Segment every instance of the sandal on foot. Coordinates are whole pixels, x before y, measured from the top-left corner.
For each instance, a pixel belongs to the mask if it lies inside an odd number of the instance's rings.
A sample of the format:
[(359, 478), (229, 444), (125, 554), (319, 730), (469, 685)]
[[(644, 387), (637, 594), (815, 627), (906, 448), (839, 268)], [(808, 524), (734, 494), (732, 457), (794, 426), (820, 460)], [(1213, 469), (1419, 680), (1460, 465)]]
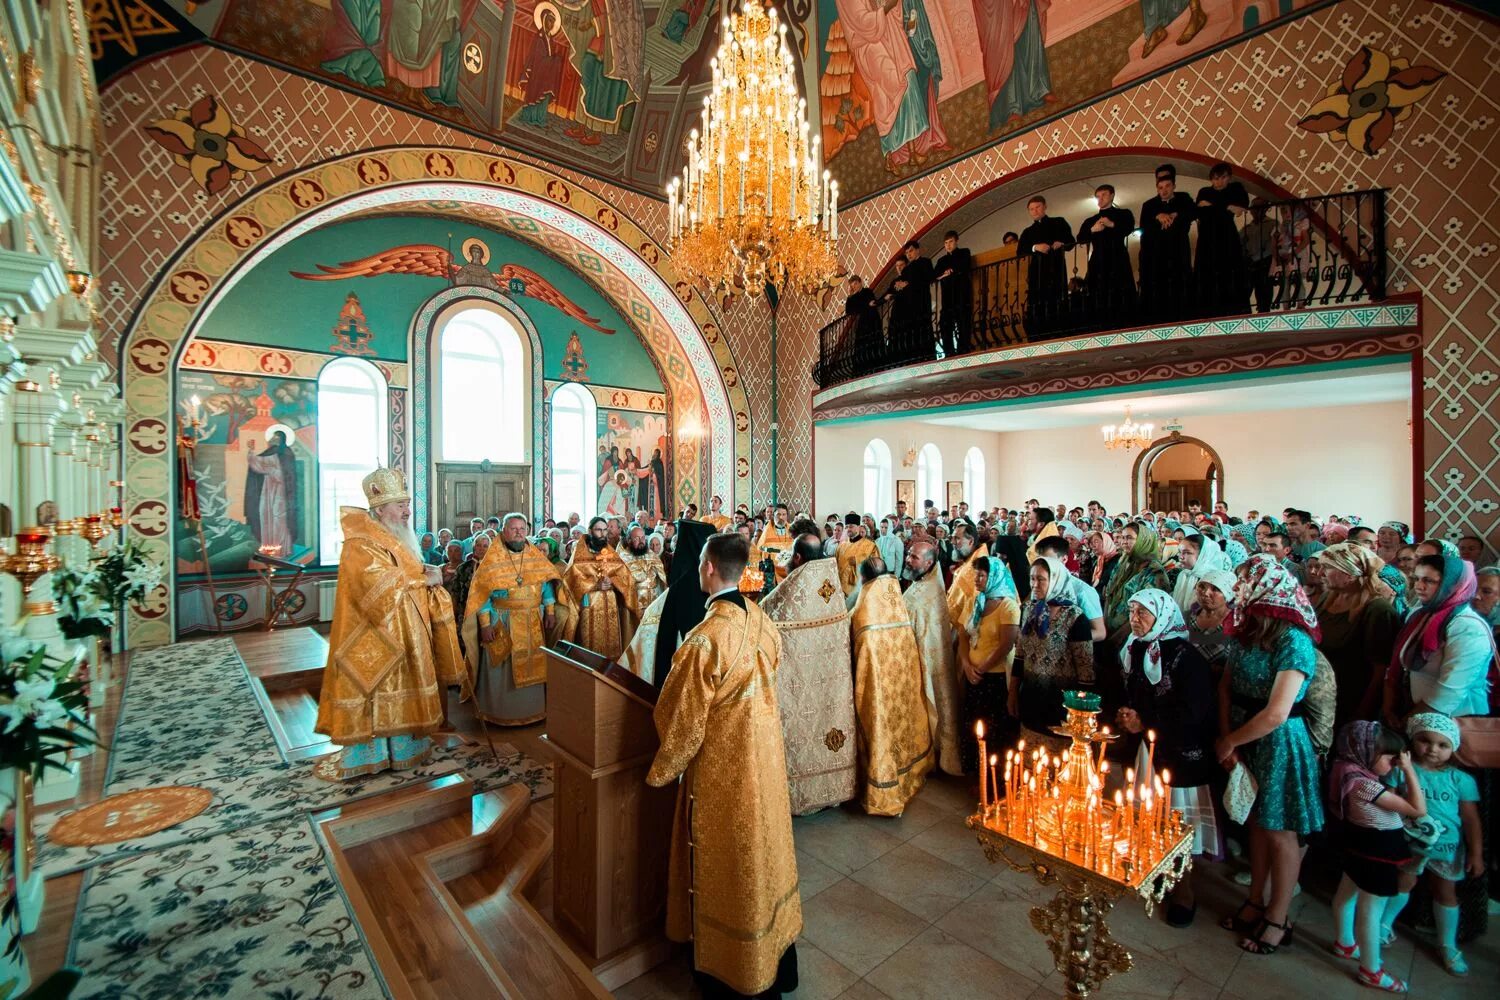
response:
[(1346, 946), (1336, 942), (1331, 947), (1332, 954), (1342, 959), (1352, 960), (1356, 960), (1360, 958), (1360, 951), (1358, 943)]
[(1363, 986), (1395, 994), (1404, 994), (1408, 992), (1408, 987), (1406, 981), (1393, 977), (1383, 969), (1373, 972), (1360, 966), (1357, 973), (1357, 980)]
[[(1260, 921), (1259, 915), (1265, 912), (1265, 906), (1246, 898), (1234, 915), (1222, 919), (1218, 925), (1223, 929), (1244, 935), (1251, 933), (1256, 927)], [(1252, 919), (1246, 919), (1241, 916), (1247, 908), (1251, 909), (1256, 916)]]
[(1449, 949), (1441, 949), (1441, 957), (1445, 970), (1450, 974), (1457, 977), (1468, 976), (1469, 968), (1461, 951), (1455, 948)]
[[(1245, 938), (1240, 944), (1241, 950), (1254, 955), (1274, 955), (1279, 949), (1292, 946), (1293, 940), (1293, 929), (1290, 923), (1277, 923), (1263, 918), (1254, 936)], [(1267, 930), (1272, 928), (1283, 931), (1281, 940), (1274, 944), (1264, 941)]]

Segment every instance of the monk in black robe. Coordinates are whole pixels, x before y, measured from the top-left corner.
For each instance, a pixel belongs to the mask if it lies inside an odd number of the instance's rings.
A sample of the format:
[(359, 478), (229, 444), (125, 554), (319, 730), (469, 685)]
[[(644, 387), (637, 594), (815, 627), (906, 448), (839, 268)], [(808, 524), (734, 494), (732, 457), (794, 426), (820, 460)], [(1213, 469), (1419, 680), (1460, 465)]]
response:
[(970, 275), (972, 264), (970, 250), (958, 246), (958, 232), (950, 231), (944, 236), (943, 251), (933, 263), (939, 299), (938, 341), (942, 345), (945, 355), (951, 357), (972, 350), (971, 338), (972, 306)]
[(1068, 295), (1067, 250), (1075, 245), (1071, 227), (1065, 219), (1046, 215), (1046, 198), (1033, 195), (1027, 206), (1033, 222), (1019, 235), (1020, 252), (1028, 257), (1027, 330), (1035, 336), (1042, 337), (1065, 328), (1068, 316)]
[(860, 276), (852, 275), (846, 281), (845, 315), (848, 319), (845, 324), (844, 336), (849, 338), (848, 344), (840, 353), (849, 359), (851, 371), (840, 374), (853, 375), (868, 369), (872, 363), (883, 355), (883, 335), (878, 304), (873, 291), (865, 287)]
[(1232, 177), (1231, 167), (1226, 163), (1218, 163), (1210, 170), (1210, 185), (1199, 189), (1196, 201), (1198, 232), (1196, 246), (1195, 275), (1203, 316), (1210, 317), (1248, 313), (1248, 269), (1236, 217), (1249, 207), (1249, 196), (1243, 185)]
[(1139, 215), (1141, 230), (1140, 253), (1140, 291), (1143, 319), (1155, 323), (1173, 322), (1187, 317), (1191, 309), (1193, 281), (1190, 236), (1191, 224), (1198, 213), (1192, 198), (1175, 190), (1175, 168), (1166, 165), (1158, 168), (1156, 184), (1158, 195), (1144, 204)]
[(1096, 328), (1105, 324), (1116, 328), (1129, 325), (1136, 308), (1136, 286), (1126, 241), (1135, 228), (1135, 217), (1130, 211), (1114, 204), (1115, 190), (1112, 185), (1103, 184), (1095, 191), (1099, 211), (1082, 222), (1077, 235), (1077, 243), (1089, 249), (1086, 283), (1086, 299), (1089, 324)]
[(921, 255), (920, 243), (910, 240), (903, 249), (906, 262), (900, 277), (892, 284), (896, 294), (890, 319), (892, 330), (892, 340), (903, 346), (902, 361), (926, 360), (934, 357), (931, 292), (933, 280), (932, 262)]

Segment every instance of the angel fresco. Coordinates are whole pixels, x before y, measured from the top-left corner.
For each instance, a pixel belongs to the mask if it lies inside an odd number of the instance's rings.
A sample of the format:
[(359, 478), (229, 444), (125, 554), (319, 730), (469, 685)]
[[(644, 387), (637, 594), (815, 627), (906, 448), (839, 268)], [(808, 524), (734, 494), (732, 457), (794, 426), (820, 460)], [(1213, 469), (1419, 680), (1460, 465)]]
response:
[(394, 274), (417, 275), (445, 279), (453, 286), (480, 286), (494, 291), (525, 295), (557, 309), (573, 319), (603, 334), (613, 334), (614, 330), (601, 326), (599, 321), (566, 297), (554, 285), (532, 270), (517, 264), (503, 264), (497, 272), (489, 269), (490, 250), (482, 240), (469, 239), (461, 246), (467, 261), (457, 264), (448, 250), (433, 244), (412, 244), (397, 246), (363, 258), (331, 265), (317, 264), (318, 273), (292, 272), (292, 276), (306, 280), (323, 281)]

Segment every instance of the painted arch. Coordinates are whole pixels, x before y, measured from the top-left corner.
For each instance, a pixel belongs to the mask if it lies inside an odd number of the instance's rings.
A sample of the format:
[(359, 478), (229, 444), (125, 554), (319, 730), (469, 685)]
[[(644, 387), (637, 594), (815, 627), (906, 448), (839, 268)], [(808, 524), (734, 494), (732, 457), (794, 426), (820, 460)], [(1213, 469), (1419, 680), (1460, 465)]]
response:
[[(173, 374), (182, 350), (222, 296), (244, 274), (289, 241), (316, 228), (350, 216), (401, 211), (404, 206), (485, 219), (517, 237), (546, 249), (594, 284), (635, 330), (664, 377), (672, 408), (674, 495), (678, 505), (698, 499), (700, 490), (749, 501), (750, 426), (748, 401), (728, 346), (704, 303), (676, 274), (664, 252), (642, 228), (590, 192), (543, 168), (507, 157), (442, 147), (402, 147), (358, 152), (287, 174), (249, 193), (191, 238), (162, 272), (121, 340), (120, 371), (125, 408), (125, 512), (147, 554), (172, 570), (170, 538), (176, 500), (173, 444), (176, 430)], [(128, 634), (133, 647), (169, 643), (174, 637), (171, 579), (129, 613)]]

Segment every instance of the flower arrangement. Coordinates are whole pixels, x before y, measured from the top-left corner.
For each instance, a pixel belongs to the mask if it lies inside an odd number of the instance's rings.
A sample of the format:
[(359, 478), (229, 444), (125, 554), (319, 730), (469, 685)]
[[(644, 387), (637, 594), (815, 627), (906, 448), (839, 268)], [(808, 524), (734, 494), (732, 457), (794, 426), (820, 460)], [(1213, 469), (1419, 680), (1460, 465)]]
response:
[(91, 570), (81, 572), (73, 569), (62, 569), (51, 574), (54, 598), (59, 605), (59, 628), (68, 639), (81, 639), (107, 635), (115, 620), (115, 614), (99, 575)]
[(162, 567), (147, 557), (133, 541), (128, 540), (111, 548), (99, 562), (94, 572), (97, 576), (99, 597), (111, 608), (118, 608), (127, 603), (136, 603), (162, 583)]
[(61, 660), (51, 657), (38, 645), (23, 643), (13, 652), (8, 649), (0, 659), (0, 734), (0, 767), (14, 767), (39, 779), (47, 768), (65, 770), (67, 753), (75, 748), (94, 745), (93, 730), (85, 720), (88, 700), (83, 683), (71, 676), (77, 661), (73, 659)]

